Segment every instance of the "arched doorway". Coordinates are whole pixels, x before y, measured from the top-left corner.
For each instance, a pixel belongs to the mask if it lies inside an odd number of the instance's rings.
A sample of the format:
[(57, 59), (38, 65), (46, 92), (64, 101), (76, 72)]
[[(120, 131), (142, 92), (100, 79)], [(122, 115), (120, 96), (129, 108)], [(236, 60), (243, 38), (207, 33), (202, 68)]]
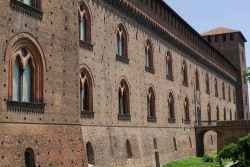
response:
[(156, 167), (160, 167), (160, 163), (159, 152), (155, 152), (155, 159)]
[(217, 132), (213, 131), (205, 130), (207, 131), (203, 131), (196, 133), (196, 153), (198, 157), (202, 157), (205, 153), (214, 152), (218, 151), (217, 150)]
[(25, 151), (25, 155), (24, 153), (25, 157), (25, 167), (36, 167), (35, 160), (35, 156), (34, 152), (32, 148), (27, 148)]

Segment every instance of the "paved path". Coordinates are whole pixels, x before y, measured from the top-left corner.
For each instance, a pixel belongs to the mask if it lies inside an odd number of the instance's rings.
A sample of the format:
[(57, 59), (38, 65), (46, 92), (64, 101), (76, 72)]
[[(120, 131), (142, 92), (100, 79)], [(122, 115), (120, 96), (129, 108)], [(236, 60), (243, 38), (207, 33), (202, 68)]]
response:
[(226, 167), (230, 167), (235, 164), (234, 162), (230, 162), (226, 165), (224, 166)]

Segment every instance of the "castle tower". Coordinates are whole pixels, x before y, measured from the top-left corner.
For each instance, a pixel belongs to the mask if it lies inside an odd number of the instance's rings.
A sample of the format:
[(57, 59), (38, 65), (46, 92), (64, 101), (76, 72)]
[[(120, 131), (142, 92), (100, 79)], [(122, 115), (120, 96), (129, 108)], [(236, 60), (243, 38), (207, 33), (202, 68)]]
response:
[(236, 86), (236, 94), (237, 114), (237, 118), (240, 119), (248, 119), (247, 116), (249, 111), (248, 98), (248, 86), (246, 81), (243, 76), (244, 72), (246, 69), (245, 45), (246, 40), (242, 33), (240, 31), (221, 27), (219, 27), (211, 30), (202, 34), (203, 37), (213, 46), (225, 56), (238, 70), (238, 75), (239, 77), (238, 82)]

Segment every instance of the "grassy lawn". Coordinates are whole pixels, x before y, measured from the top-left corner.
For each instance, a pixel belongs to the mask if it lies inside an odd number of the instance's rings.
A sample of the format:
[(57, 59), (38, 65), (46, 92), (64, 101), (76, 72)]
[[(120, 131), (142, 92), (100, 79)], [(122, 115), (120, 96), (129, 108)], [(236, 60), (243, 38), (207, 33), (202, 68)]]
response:
[[(178, 160), (170, 162), (163, 166), (164, 167), (219, 167), (221, 166), (217, 163), (202, 162), (202, 158), (192, 157), (189, 158), (181, 160)], [(224, 165), (228, 163), (229, 162), (224, 161), (223, 164)]]

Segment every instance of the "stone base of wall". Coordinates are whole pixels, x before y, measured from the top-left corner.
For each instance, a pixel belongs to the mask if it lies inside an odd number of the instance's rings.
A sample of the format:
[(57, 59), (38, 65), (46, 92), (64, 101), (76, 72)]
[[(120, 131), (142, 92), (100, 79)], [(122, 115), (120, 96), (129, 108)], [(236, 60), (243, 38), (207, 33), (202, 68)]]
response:
[[(190, 156), (195, 156), (196, 150), (195, 152), (196, 146), (195, 145), (194, 130), (189, 128), (188, 129), (180, 128), (140, 128), (132, 127), (134, 128), (126, 127), (97, 127), (83, 126), (82, 129), (83, 140), (92, 144), (95, 156), (95, 167), (156, 167), (155, 158), (155, 152), (159, 153), (160, 164), (162, 165), (170, 161), (170, 160), (182, 158)], [(129, 140), (131, 146), (132, 152), (132, 159), (127, 159), (126, 140)], [(176, 140), (176, 144), (177, 150), (175, 151), (174, 141), (173, 138), (177, 139)], [(157, 149), (155, 146), (153, 141), (155, 137), (157, 144)]]

